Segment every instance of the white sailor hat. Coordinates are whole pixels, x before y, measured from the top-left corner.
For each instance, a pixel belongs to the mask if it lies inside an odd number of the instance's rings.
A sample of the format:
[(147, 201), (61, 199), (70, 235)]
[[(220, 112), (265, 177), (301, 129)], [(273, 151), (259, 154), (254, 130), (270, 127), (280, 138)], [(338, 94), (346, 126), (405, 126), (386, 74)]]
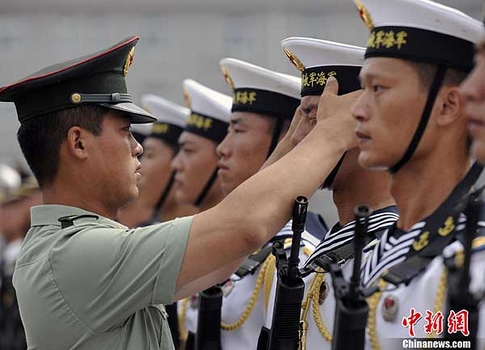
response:
[(301, 72), (301, 96), (314, 95), (321, 95), (329, 77), (335, 76), (339, 83), (339, 94), (343, 94), (360, 89), (360, 83), (358, 78), (359, 72), (364, 61), (365, 48), (329, 41), (303, 37), (291, 37), (286, 39), (282, 40), (281, 45), (290, 62)]
[(151, 94), (142, 95), (141, 101), (142, 107), (158, 119), (153, 123), (148, 136), (158, 138), (173, 145), (177, 145), (179, 136), (183, 131), (187, 124), (186, 120), (190, 114), (190, 110), (182, 106), (161, 97)]
[(17, 188), (21, 185), (21, 177), (20, 175), (16, 170), (9, 166), (5, 164), (0, 164), (0, 192), (7, 191), (11, 191)]
[(132, 124), (130, 129), (133, 136), (136, 140), (138, 143), (142, 144), (147, 136), (149, 136), (151, 132), (152, 127), (152, 123), (145, 123), (141, 124), (137, 123), (139, 124)]
[[(23, 199), (27, 198), (33, 194), (39, 191), (38, 183), (34, 176), (29, 174), (24, 178), (17, 173), (19, 181), (15, 181), (16, 183), (14, 187), (10, 187), (8, 190), (0, 190), (0, 207), (14, 202)], [(4, 174), (3, 170), (0, 170), (0, 178), (2, 178)], [(0, 168), (3, 169), (3, 164)]]
[(275, 72), (244, 61), (231, 58), (225, 58), (220, 61), (221, 69), (227, 83), (233, 90), (233, 98), (232, 111), (250, 112), (284, 118), (292, 118), (296, 109), (300, 103), (300, 79), (290, 75)]
[(219, 144), (224, 138), (227, 132), (228, 124), (231, 113), (232, 99), (231, 97), (211, 89), (191, 79), (185, 79), (183, 83), (184, 96), (187, 104), (191, 111), (187, 120), (186, 131), (205, 137)]
[(371, 32), (367, 43), (366, 58), (378, 56), (400, 58), (407, 60), (434, 64), (470, 72), (473, 66), (474, 44), (481, 38), (483, 29), (482, 23), (455, 9), (427, 0), (354, 0), (360, 16)]

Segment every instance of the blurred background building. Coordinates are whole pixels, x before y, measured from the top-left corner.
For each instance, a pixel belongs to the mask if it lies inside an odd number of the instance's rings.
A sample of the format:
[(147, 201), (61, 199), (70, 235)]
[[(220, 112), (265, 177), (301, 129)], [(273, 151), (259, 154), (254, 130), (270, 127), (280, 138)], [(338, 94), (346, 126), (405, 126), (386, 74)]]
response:
[[(183, 104), (182, 79), (191, 78), (229, 95), (229, 90), (222, 77), (218, 63), (221, 57), (232, 57), (245, 60), (271, 69), (297, 75), (281, 49), (279, 41), (290, 36), (307, 36), (364, 46), (369, 32), (359, 18), (351, 0), (146, 0), (34, 0), (0, 0), (0, 49), (2, 53), (0, 68), (0, 86), (6, 85), (48, 65), (69, 59), (107, 47), (130, 35), (139, 35), (141, 39), (136, 48), (134, 62), (128, 76), (129, 91), (137, 102), (143, 93), (153, 93)], [(23, 160), (16, 141), (18, 123), (13, 104), (0, 103), (0, 163), (11, 164)], [(482, 0), (439, 0), (438, 2), (452, 6), (477, 19), (482, 19)]]

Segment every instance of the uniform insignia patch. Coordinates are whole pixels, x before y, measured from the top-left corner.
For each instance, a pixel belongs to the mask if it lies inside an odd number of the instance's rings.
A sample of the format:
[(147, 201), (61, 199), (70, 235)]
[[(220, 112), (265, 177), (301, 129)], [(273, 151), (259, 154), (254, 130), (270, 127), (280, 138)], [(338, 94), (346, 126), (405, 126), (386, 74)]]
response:
[(429, 231), (425, 231), (427, 232), (422, 233), (415, 242), (414, 241), (412, 246), (415, 251), (419, 251), (421, 250), (429, 244), (429, 238), (430, 234)]
[(387, 322), (395, 322), (399, 306), (399, 301), (396, 296), (392, 295), (387, 295), (384, 299), (384, 300), (382, 304), (382, 313), (383, 319)]
[(199, 297), (198, 293), (190, 297), (190, 301), (189, 304), (190, 308), (195, 310), (198, 309), (199, 303)]
[(221, 286), (222, 292), (223, 292), (223, 296), (226, 297), (231, 293), (234, 288), (235, 284), (235, 282), (231, 280), (228, 280), (225, 284)]
[(318, 299), (319, 305), (323, 305), (328, 295), (329, 291), (329, 286), (327, 282), (327, 281), (323, 280), (321, 284), (319, 290), (319, 297)]

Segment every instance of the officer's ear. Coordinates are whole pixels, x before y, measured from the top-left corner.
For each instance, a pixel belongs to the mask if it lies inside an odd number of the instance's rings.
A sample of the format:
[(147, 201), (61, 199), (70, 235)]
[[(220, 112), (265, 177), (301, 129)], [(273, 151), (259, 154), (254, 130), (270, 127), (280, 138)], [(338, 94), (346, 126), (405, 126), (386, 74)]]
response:
[(437, 119), (438, 125), (443, 126), (448, 125), (454, 122), (461, 117), (465, 105), (465, 101), (463, 97), (459, 92), (458, 86), (444, 86), (440, 94), (441, 95), (439, 99), (440, 103), (439, 108), (439, 113)]
[(84, 129), (83, 129), (78, 126), (73, 126), (68, 130), (66, 140), (66, 145), (68, 153), (75, 157), (79, 159), (83, 159), (87, 158), (87, 149), (85, 144), (87, 140), (87, 136), (88, 132)]

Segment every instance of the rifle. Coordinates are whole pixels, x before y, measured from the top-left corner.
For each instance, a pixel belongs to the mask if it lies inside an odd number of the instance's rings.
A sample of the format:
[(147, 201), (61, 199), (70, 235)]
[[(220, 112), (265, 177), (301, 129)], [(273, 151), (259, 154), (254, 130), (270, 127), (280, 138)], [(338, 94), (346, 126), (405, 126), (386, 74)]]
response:
[(329, 263), (323, 260), (317, 259), (315, 263), (331, 274), (336, 302), (332, 346), (332, 350), (355, 350), (364, 349), (365, 341), (365, 332), (369, 310), (363, 291), (360, 286), (360, 271), (362, 260), (362, 251), (366, 242), (368, 219), (372, 212), (371, 208), (367, 206), (356, 206), (354, 210), (355, 218), (354, 253), (354, 257), (353, 272), (349, 283), (344, 279), (340, 266), (336, 263)]
[(273, 253), (276, 257), (277, 277), (278, 278), (271, 330), (263, 326), (258, 341), (258, 350), (297, 350), (299, 346), (299, 330), (301, 306), (304, 295), (304, 283), (298, 267), (299, 263), (299, 254), (301, 235), (304, 230), (308, 205), (308, 200), (305, 196), (300, 196), (295, 199), (292, 226), (293, 234), (290, 257), (288, 259), (284, 248), (284, 244), (280, 241), (273, 243)]
[(195, 338), (195, 350), (222, 350), (221, 343), (221, 331), (220, 327), (221, 323), (221, 310), (223, 294), (220, 286), (216, 285), (203, 291), (199, 295), (199, 304), (198, 315), (197, 332)]
[(478, 199), (483, 188), (467, 197), (465, 212), (467, 219), (464, 237), (464, 257), (462, 266), (458, 265), (454, 256), (445, 259), (444, 262), (448, 270), (447, 285), (448, 283), (447, 308), (446, 316), (452, 311), (457, 312), (464, 310), (468, 310), (468, 316), (469, 336), (465, 336), (462, 332), (450, 333), (447, 326), (444, 338), (454, 340), (466, 340), (471, 342), (471, 349), (477, 349), (477, 337), (479, 317), (479, 310), (478, 305), (480, 302), (480, 298), (473, 294), (469, 289), (471, 279), (470, 274), (470, 270), (473, 240), (477, 235), (479, 217), (482, 203)]

